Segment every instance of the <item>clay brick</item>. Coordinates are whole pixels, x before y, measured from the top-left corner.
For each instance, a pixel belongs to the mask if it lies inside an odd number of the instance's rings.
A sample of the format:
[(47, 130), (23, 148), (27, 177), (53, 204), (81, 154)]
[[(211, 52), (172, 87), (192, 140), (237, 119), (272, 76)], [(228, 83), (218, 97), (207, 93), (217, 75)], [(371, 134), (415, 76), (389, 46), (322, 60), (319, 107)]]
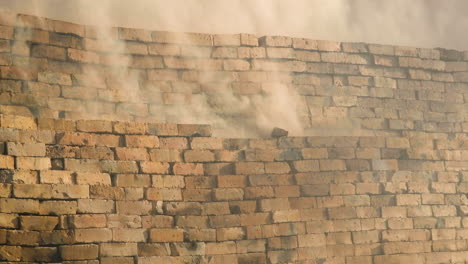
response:
[(14, 169), (15, 167), (15, 162), (14, 157), (10, 156), (2, 155), (0, 155), (0, 169)]
[(16, 160), (16, 165), (17, 169), (30, 170), (41, 170), (50, 169), (51, 165), (50, 158), (44, 158), (24, 157), (17, 157)]
[(178, 124), (177, 126), (178, 134), (179, 136), (204, 137), (210, 137), (212, 134), (211, 126), (209, 125), (205, 125), (185, 124)]
[(244, 239), (245, 235), (243, 228), (237, 227), (233, 227), (231, 228), (223, 228), (217, 229), (217, 239), (218, 241), (235, 240), (240, 240)]
[(76, 260), (97, 259), (98, 257), (98, 250), (99, 246), (97, 245), (71, 245), (67, 246), (61, 246), (59, 247), (60, 251), (60, 255), (63, 260)]
[(1, 260), (10, 261), (20, 261), (21, 259), (22, 251), (22, 247), (18, 246), (13, 246), (3, 245), (1, 246), (0, 247), (0, 258)]
[(148, 200), (169, 201), (181, 201), (182, 199), (182, 193), (180, 189), (157, 188), (148, 188), (146, 192), (146, 197)]
[(112, 240), (118, 242), (145, 242), (146, 240), (146, 234), (145, 229), (125, 228), (115, 228), (113, 229), (112, 230)]
[(190, 143), (192, 149), (223, 149), (223, 142), (221, 138), (200, 137), (199, 137), (195, 137), (194, 139), (193, 137)]
[(150, 202), (146, 201), (118, 201), (116, 202), (117, 210), (118, 215), (119, 214), (132, 215), (149, 215), (152, 209), (152, 205)]
[(123, 200), (125, 196), (124, 189), (119, 187), (115, 187), (96, 185), (91, 185), (90, 188), (90, 197), (96, 199), (118, 200)]
[(202, 163), (175, 163), (173, 167), (173, 170), (174, 174), (179, 175), (204, 175), (204, 168)]
[(23, 248), (22, 251), (22, 261), (26, 261), (50, 262), (56, 260), (58, 257), (58, 251), (56, 247), (36, 247), (32, 248)]
[(117, 159), (122, 160), (148, 160), (149, 158), (147, 150), (144, 148), (116, 148), (116, 155)]
[(345, 160), (321, 160), (319, 161), (320, 165), (320, 170), (323, 171), (333, 171), (346, 170), (346, 165), (344, 161)]
[[(135, 256), (139, 255), (138, 252), (138, 244), (136, 243), (102, 243), (101, 245), (100, 243), (99, 254), (101, 256), (119, 257), (126, 256)], [(133, 263), (133, 260), (130, 262)]]
[(258, 162), (237, 162), (239, 163), (235, 163), (235, 166), (236, 174), (263, 174), (265, 171), (264, 167), (264, 163)]
[(112, 232), (110, 229), (100, 228), (92, 228), (88, 229), (76, 229), (75, 232), (75, 236), (76, 242), (92, 243), (95, 242), (107, 242), (112, 240)]
[(113, 213), (114, 211), (114, 201), (107, 200), (85, 199), (79, 199), (78, 202), (78, 213)]
[(150, 159), (151, 161), (170, 162), (178, 162), (182, 161), (182, 156), (180, 151), (175, 149), (150, 149), (149, 151)]
[[(198, 182), (196, 183), (201, 185), (200, 186), (194, 188), (210, 188), (214, 186), (210, 182), (210, 181), (199, 181), (200, 179), (198, 178), (204, 178), (204, 177), (186, 177), (182, 176), (164, 175), (152, 175), (152, 186), (160, 188), (162, 187), (167, 188), (184, 188), (186, 185), (189, 186), (189, 182), (191, 178), (195, 178), (194, 182)], [(204, 186), (205, 182), (207, 182), (208, 185), (206, 187)], [(206, 177), (208, 179), (210, 179), (210, 177)], [(193, 187), (195, 186), (190, 186)]]
[(77, 128), (77, 130), (83, 132), (112, 132), (112, 123), (109, 121), (88, 120), (87, 120), (79, 120), (76, 122)]
[(284, 210), (280, 211), (274, 211), (272, 217), (273, 217), (273, 221), (274, 223), (291, 222), (296, 222), (301, 220), (299, 219), (301, 219), (299, 210)]
[(147, 130), (147, 124), (143, 123), (133, 122), (113, 122), (113, 131), (114, 133), (123, 134), (145, 134)]
[(149, 238), (151, 242), (182, 242), (184, 238), (184, 230), (180, 229), (151, 229), (149, 234)]
[(215, 155), (212, 151), (208, 150), (186, 150), (184, 153), (184, 160), (187, 162), (210, 162), (215, 161)]
[(87, 185), (103, 185), (107, 186), (111, 185), (111, 182), (110, 175), (106, 173), (94, 173), (78, 172), (73, 176), (75, 176), (77, 185), (78, 184)]
[(29, 230), (46, 231), (54, 230), (58, 223), (59, 222), (58, 217), (48, 216), (21, 216), (20, 219), (21, 228), (25, 230)]
[(114, 176), (114, 186), (133, 187), (146, 187), (151, 185), (151, 179), (150, 175), (144, 174), (118, 174)]
[(85, 185), (74, 185), (59, 184), (55, 185), (50, 186), (52, 187), (50, 193), (52, 198), (57, 199), (72, 199), (89, 198), (89, 186)]
[(355, 186), (352, 184), (346, 183), (342, 183), (344, 184), (331, 184), (330, 187), (330, 194), (333, 195), (344, 195), (355, 194)]
[(202, 207), (200, 203), (194, 202), (184, 202), (182, 203), (172, 202), (166, 204), (166, 213), (169, 215), (200, 215), (202, 211)]
[(138, 136), (127, 135), (125, 138), (126, 146), (129, 147), (137, 147), (154, 148), (158, 148), (159, 146), (159, 140), (157, 136), (144, 136), (140, 135)]
[(102, 214), (81, 214), (79, 215), (74, 215), (69, 218), (69, 222), (71, 227), (76, 228), (101, 228), (106, 227), (107, 223), (106, 216)]
[(241, 187), (245, 187), (247, 183), (246, 182), (246, 177), (244, 176), (231, 175), (227, 175), (225, 176), (219, 176), (217, 177), (218, 187), (221, 188), (230, 188)]
[(287, 162), (266, 162), (265, 165), (265, 172), (268, 173), (281, 174), (290, 172), (290, 168)]
[(236, 252), (236, 243), (233, 241), (225, 241), (227, 242), (211, 243), (206, 243), (206, 254), (209, 255), (216, 255), (235, 254)]
[(77, 210), (77, 202), (75, 201), (42, 201), (39, 206), (39, 203), (38, 206), (38, 210), (41, 215), (51, 215), (49, 214), (56, 215), (76, 214)]
[(27, 184), (18, 184), (14, 186), (14, 196), (18, 198), (25, 198), (48, 199), (52, 198), (52, 187), (51, 185)]
[(153, 215), (151, 216), (142, 216), (142, 227), (145, 228), (169, 228), (174, 226), (174, 218), (170, 216), (157, 215)]
[(153, 173), (164, 174), (168, 174), (169, 170), (169, 163), (148, 161), (143, 161), (140, 163), (141, 171), (144, 173)]
[[(107, 227), (112, 228), (141, 228), (142, 226), (142, 217), (134, 215), (133, 215), (132, 215), (110, 214), (112, 215), (107, 215), (107, 222), (103, 224), (107, 223)], [(99, 224), (99, 220), (95, 223)], [(95, 215), (90, 215), (93, 216), (97, 216)], [(90, 218), (86, 218), (84, 219), (88, 219)]]
[(244, 191), (242, 189), (238, 188), (223, 188), (221, 189), (214, 189), (214, 194), (213, 192), (214, 198), (214, 200), (219, 201), (241, 200), (243, 200), (244, 195)]
[(173, 137), (163, 138), (164, 137), (160, 138), (160, 148), (167, 149), (188, 149), (188, 143), (186, 138), (182, 137)]

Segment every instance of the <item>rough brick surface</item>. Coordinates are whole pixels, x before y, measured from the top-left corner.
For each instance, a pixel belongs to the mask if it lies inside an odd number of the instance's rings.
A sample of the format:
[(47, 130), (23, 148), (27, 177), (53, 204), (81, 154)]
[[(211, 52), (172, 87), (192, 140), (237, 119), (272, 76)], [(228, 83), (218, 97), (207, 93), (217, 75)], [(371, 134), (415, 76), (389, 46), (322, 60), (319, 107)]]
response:
[[(259, 37), (247, 34), (217, 35), (190, 33), (153, 32), (141, 29), (113, 28), (102, 41), (98, 30), (70, 23), (24, 15), (2, 13), (0, 20), (0, 263), (125, 264), (146, 263), (370, 263), (463, 263), (467, 261), (468, 209), (465, 195), (468, 191), (467, 53), (441, 49), (424, 49), (360, 43), (344, 43), (277, 36)], [(295, 109), (308, 137), (239, 139), (261, 117), (248, 111), (265, 108), (261, 101), (284, 88), (297, 94)], [(209, 109), (212, 126), (199, 124), (200, 105)], [(225, 89), (241, 100), (223, 101)], [(219, 134), (232, 135), (238, 139), (214, 137)], [(270, 114), (289, 120), (275, 111)], [(271, 130), (260, 134), (271, 135)]]

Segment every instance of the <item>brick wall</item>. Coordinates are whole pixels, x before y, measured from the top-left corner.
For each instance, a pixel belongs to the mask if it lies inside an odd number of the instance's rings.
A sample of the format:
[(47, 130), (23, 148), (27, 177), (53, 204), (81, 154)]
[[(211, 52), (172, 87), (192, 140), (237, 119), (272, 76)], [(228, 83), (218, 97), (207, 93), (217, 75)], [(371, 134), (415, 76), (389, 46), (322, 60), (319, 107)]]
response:
[(452, 134), (411, 132), (406, 137), (284, 137), (276, 139), (232, 139), (211, 137), (210, 126), (135, 123), (111, 121), (77, 121), (2, 115), (0, 121), (0, 256), (2, 263), (125, 264), (190, 263), (301, 263), (385, 264), (390, 263), (465, 263), (468, 259), (467, 199), (468, 185), (468, 136), (462, 133)]
[[(295, 120), (304, 130), (296, 135), (402, 135), (402, 131), (449, 132), (467, 132), (468, 54), (451, 50), (404, 47), (357, 43), (344, 43), (274, 36), (259, 37), (247, 34), (225, 35), (162, 32), (137, 29), (115, 28), (102, 31), (92, 27), (22, 15), (2, 13), (0, 25), (0, 113), (52, 118), (113, 120), (145, 122), (211, 123), (216, 135), (238, 136), (243, 133), (249, 137), (268, 130), (273, 126), (292, 127), (288, 120)], [(283, 105), (276, 107), (278, 100), (287, 98)], [(262, 117), (266, 127), (257, 128)]]
[[(0, 263), (129, 264), (187, 263), (198, 264), (236, 263), (241, 264), (311, 263), (372, 264), (405, 263), (468, 263), (468, 201), (467, 71), (468, 63), (463, 52), (298, 39), (283, 37), (258, 37), (250, 35), (214, 35), (159, 32), (120, 28), (98, 34), (93, 28), (23, 15), (1, 13), (0, 22)], [(295, 113), (310, 136), (254, 139), (212, 136), (220, 134), (242, 135), (242, 130), (255, 129), (261, 108), (272, 90), (285, 88), (298, 95)], [(200, 102), (208, 106), (209, 113), (193, 111)], [(209, 125), (179, 124), (213, 120)], [(226, 101), (225, 93), (236, 95)], [(96, 40), (97, 35), (108, 40)]]

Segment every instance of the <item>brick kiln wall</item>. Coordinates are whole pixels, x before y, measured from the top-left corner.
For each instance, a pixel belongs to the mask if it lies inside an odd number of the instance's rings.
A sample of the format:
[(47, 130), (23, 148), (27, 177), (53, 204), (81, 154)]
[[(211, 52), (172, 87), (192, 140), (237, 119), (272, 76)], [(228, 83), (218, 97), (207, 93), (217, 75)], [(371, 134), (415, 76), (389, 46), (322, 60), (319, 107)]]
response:
[[(144, 92), (147, 82), (167, 88), (160, 102), (131, 102), (121, 95), (118, 78), (101, 71), (109, 54), (93, 46), (93, 31), (80, 25), (2, 13), (0, 19), (0, 78), (0, 207), (0, 263), (60, 263), (67, 264), (250, 263), (331, 263), (354, 264), (423, 263), (464, 263), (468, 261), (468, 201), (466, 195), (468, 191), (467, 79), (468, 65), (461, 52), (272, 37), (257, 38), (250, 35), (220, 35), (186, 34), (197, 47), (206, 51), (202, 58), (190, 58), (183, 43), (178, 43), (180, 34), (116, 28), (115, 34), (129, 49), (125, 57), (141, 78), (138, 82)], [(263, 90), (266, 81), (277, 78), (299, 92), (304, 102), (305, 125), (331, 129), (351, 119), (359, 132), (368, 132), (377, 136), (338, 136), (284, 137), (276, 139), (233, 139), (212, 137), (212, 127), (205, 125), (177, 125), (180, 115), (167, 124), (145, 123), (158, 120), (156, 108), (187, 104), (198, 94), (207, 93), (210, 82), (200, 77), (208, 70), (213, 72), (206, 76), (232, 76), (228, 86), (241, 96), (252, 96)], [(92, 116), (109, 120), (75, 120)], [(104, 79), (88, 78), (93, 72)], [(186, 84), (194, 90), (179, 89)]]

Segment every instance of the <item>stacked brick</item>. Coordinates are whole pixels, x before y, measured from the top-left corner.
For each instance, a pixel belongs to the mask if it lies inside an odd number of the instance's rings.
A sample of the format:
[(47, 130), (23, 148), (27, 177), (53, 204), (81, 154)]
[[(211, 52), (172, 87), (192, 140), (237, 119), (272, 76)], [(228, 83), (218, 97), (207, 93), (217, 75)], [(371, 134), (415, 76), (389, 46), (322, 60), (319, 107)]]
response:
[[(188, 33), (176, 33), (124, 28), (105, 29), (105, 34), (93, 27), (23, 15), (0, 13), (0, 113), (50, 118), (115, 120), (122, 121), (183, 123), (212, 122), (213, 116), (220, 117), (224, 126), (248, 130), (256, 120), (255, 111), (258, 98), (264, 98), (280, 87), (298, 95), (296, 114), (309, 135), (329, 134), (347, 135), (351, 133), (390, 136), (403, 135), (402, 131), (447, 132), (468, 132), (468, 53), (450, 50), (417, 48), (357, 43), (344, 43), (275, 36), (258, 37), (249, 34), (219, 35)], [(203, 112), (194, 111), (198, 105), (206, 105)]]
[(468, 209), (466, 197), (468, 190), (468, 137), (465, 133), (451, 134), (414, 132), (402, 137), (284, 137), (276, 139), (232, 139), (211, 137), (211, 127), (203, 125), (185, 125), (108, 121), (80, 121), (0, 115), (0, 263), (127, 264), (188, 263), (299, 263), (385, 264), (391, 263), (465, 263), (468, 259)]

